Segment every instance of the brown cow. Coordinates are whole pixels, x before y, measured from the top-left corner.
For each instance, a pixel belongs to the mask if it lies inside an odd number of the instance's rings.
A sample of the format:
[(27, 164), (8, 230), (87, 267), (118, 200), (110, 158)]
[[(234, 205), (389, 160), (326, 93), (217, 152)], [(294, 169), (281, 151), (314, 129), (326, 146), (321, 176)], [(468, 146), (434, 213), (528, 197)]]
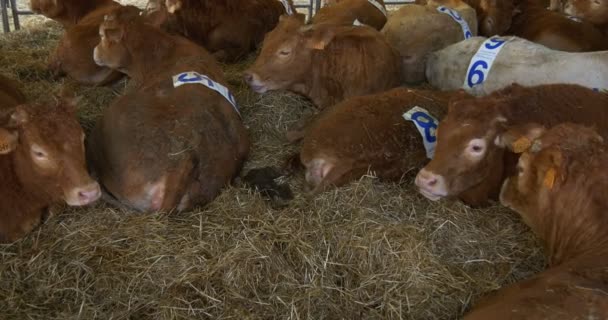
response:
[(267, 35), (260, 54), (252, 67), (246, 71), (244, 77), (253, 90), (260, 93), (272, 90), (289, 90), (309, 97), (318, 108), (325, 108), (349, 97), (379, 92), (399, 86), (401, 79), (401, 63), (399, 54), (378, 31), (366, 26), (336, 26), (324, 24), (305, 26), (302, 18), (293, 16), (283, 16), (276, 28)]
[(183, 210), (210, 202), (219, 192), (239, 171), (248, 152), (249, 144), (246, 130), (241, 121), (232, 97), (225, 98), (217, 91), (211, 89), (210, 79), (214, 80), (213, 89), (225, 88), (226, 81), (218, 64), (206, 50), (181, 36), (173, 36), (142, 20), (132, 19), (128, 8), (120, 8), (109, 15), (100, 27), (101, 41), (95, 49), (95, 61), (101, 65), (124, 71), (133, 80), (133, 89), (117, 99), (108, 107), (94, 129), (89, 149), (92, 166), (106, 190), (119, 201), (140, 211), (173, 210)]
[[(403, 114), (417, 106), (425, 109), (436, 119), (443, 117), (447, 110), (448, 101), (452, 93), (448, 92), (397, 88), (392, 90), (378, 94), (351, 98), (323, 111), (307, 130), (301, 147), (300, 160), (306, 169), (306, 180), (315, 188), (314, 192), (319, 192), (331, 185), (339, 186), (353, 179), (357, 179), (370, 170), (382, 179), (398, 180), (406, 173), (419, 168), (427, 162), (427, 155), (421, 134), (412, 121), (405, 120)], [(434, 139), (434, 128), (430, 127), (428, 133)], [(425, 117), (420, 120), (430, 124), (429, 119)]]
[(437, 134), (437, 144), (435, 156), (431, 161), (417, 176), (416, 183), (423, 195), (434, 201), (449, 196), (455, 196), (472, 205), (482, 204), (490, 198), (497, 196), (504, 177), (514, 169), (513, 154), (504, 152), (504, 148), (497, 137), (508, 127), (530, 122), (551, 126), (567, 121), (596, 126), (602, 136), (608, 137), (608, 95), (575, 85), (556, 84), (531, 87), (524, 87), (514, 85), (485, 97), (458, 99), (451, 100), (448, 114), (440, 123)]
[(30, 8), (35, 13), (43, 15), (62, 24), (66, 28), (70, 27), (76, 24), (84, 17), (91, 12), (97, 9), (111, 4), (113, 0), (44, 0), (30, 0)]
[(608, 0), (564, 0), (563, 9), (562, 9), (564, 13), (582, 19), (591, 23), (602, 29), (605, 35), (608, 35)]
[[(40, 105), (23, 104), (15, 107), (0, 104), (0, 175), (2, 179), (0, 190), (0, 242), (14, 241), (28, 233), (40, 223), (42, 218), (52, 206), (63, 201), (72, 206), (80, 206), (89, 204), (97, 200), (101, 195), (99, 186), (87, 173), (85, 164), (84, 133), (75, 116), (76, 107), (75, 100), (63, 98), (52, 104)], [(9, 93), (20, 101), (21, 93)]]
[[(123, 74), (105, 67), (98, 66), (93, 59), (93, 50), (99, 41), (99, 26), (103, 20), (105, 15), (121, 6), (115, 2), (109, 2), (108, 4), (92, 12), (82, 19), (78, 24), (67, 29), (65, 33), (59, 41), (58, 45), (54, 53), (49, 60), (49, 67), (55, 76), (67, 75), (78, 82), (89, 85), (103, 85), (110, 84), (121, 78)], [(137, 8), (133, 6), (127, 6), (131, 13), (133, 19), (137, 19), (141, 11)]]
[(383, 0), (334, 0), (329, 2), (316, 13), (312, 19), (312, 24), (325, 23), (344, 25), (363, 24), (374, 28), (377, 30), (381, 30), (387, 20), (387, 12)]
[[(564, 124), (553, 128), (543, 134), (541, 128), (530, 127), (525, 134), (514, 140), (513, 151), (522, 152), (528, 148), (519, 159), (519, 174), (505, 181), (501, 194), (501, 202), (519, 213), (523, 220), (543, 242), (549, 263), (549, 269), (531, 278), (503, 288), (483, 301), (466, 316), (465, 320), (508, 320), (520, 319), (533, 320), (564, 319), (608, 319), (608, 201), (604, 194), (608, 187), (608, 147), (597, 133), (590, 129), (578, 125)], [(539, 134), (543, 135), (532, 143), (529, 139)]]
[(560, 13), (548, 10), (543, 6), (534, 0), (522, 0), (517, 6), (516, 10), (520, 12), (513, 17), (511, 28), (508, 33), (543, 45), (552, 49), (563, 51), (576, 52), (601, 51), (608, 50), (608, 37), (592, 24), (584, 21), (575, 21)]
[(164, 27), (169, 31), (180, 34), (194, 41), (208, 49), (218, 60), (226, 62), (234, 62), (244, 57), (249, 53), (255, 50), (264, 38), (264, 35), (275, 27), (280, 15), (287, 13), (286, 5), (292, 13), (297, 14), (291, 0), (159, 0), (151, 0), (150, 5), (170, 15)]

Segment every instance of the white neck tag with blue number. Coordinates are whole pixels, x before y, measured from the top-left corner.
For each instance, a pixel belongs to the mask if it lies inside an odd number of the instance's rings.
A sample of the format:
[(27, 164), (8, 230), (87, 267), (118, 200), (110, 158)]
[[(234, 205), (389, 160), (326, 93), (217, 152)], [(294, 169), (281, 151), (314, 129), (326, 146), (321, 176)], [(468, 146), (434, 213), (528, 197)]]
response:
[(461, 16), (457, 11), (444, 6), (440, 6), (436, 8), (438, 12), (443, 13), (448, 15), (461, 26), (463, 32), (464, 38), (465, 39), (467, 39), (473, 36), (468, 24)]
[(293, 15), (294, 13), (292, 9), (287, 0), (280, 0), (280, 1), (283, 5), (288, 16), (289, 15)]
[(412, 121), (422, 136), (424, 146), (426, 150), (427, 158), (432, 159), (434, 155), (436, 143), (436, 132), (439, 121), (435, 118), (426, 110), (417, 106), (415, 106), (410, 110), (403, 114), (403, 118), (408, 121)]
[(483, 42), (476, 54), (472, 58), (468, 67), (464, 83), (463, 88), (469, 90), (478, 85), (482, 84), (487, 78), (494, 62), (503, 47), (509, 40), (502, 39), (499, 37), (492, 37)]
[(217, 92), (223, 96), (233, 107), (236, 112), (240, 117), (240, 113), (235, 99), (228, 89), (228, 88), (219, 83), (215, 82), (205, 75), (202, 75), (194, 71), (184, 72), (173, 76), (173, 83), (175, 88), (183, 85), (190, 84), (201, 84)]
[(384, 8), (382, 4), (375, 0), (367, 0), (368, 2), (374, 6), (383, 13), (384, 16), (387, 16), (387, 12), (385, 8)]

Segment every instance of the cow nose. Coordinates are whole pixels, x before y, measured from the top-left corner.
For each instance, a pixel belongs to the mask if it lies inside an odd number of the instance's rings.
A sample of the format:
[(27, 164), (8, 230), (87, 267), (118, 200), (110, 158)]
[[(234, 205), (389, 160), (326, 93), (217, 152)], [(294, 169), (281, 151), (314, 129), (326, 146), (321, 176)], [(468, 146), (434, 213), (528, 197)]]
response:
[(247, 71), (245, 71), (243, 77), (244, 81), (249, 84), (250, 83), (253, 81), (253, 74), (251, 72)]
[(85, 205), (93, 202), (99, 199), (101, 195), (101, 193), (100, 188), (98, 183), (94, 182), (84, 187), (78, 189), (77, 192), (79, 202), (83, 205)]
[(437, 175), (425, 169), (422, 169), (419, 173), (416, 178), (416, 185), (421, 188), (430, 189), (432, 190), (437, 184), (439, 179)]

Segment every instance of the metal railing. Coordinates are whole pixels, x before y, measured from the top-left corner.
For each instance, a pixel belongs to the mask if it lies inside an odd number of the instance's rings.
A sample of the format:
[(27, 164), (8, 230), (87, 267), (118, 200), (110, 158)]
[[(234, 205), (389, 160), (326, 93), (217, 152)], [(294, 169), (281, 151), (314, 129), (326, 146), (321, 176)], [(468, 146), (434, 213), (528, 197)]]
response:
[[(19, 10), (17, 4), (17, 0), (0, 0), (1, 14), (3, 29), (5, 33), (11, 31), (11, 27), (9, 19), (9, 9), (12, 14), (13, 24), (15, 30), (19, 30), (20, 26), (19, 15), (31, 15), (35, 13), (27, 10)], [(322, 0), (309, 0), (307, 4), (302, 4), (296, 3), (295, 5), (296, 9), (306, 9), (307, 13), (310, 18), (314, 13), (320, 9), (322, 4)], [(411, 2), (411, 0), (398, 0), (396, 1), (384, 1), (385, 5), (400, 5), (406, 3)]]

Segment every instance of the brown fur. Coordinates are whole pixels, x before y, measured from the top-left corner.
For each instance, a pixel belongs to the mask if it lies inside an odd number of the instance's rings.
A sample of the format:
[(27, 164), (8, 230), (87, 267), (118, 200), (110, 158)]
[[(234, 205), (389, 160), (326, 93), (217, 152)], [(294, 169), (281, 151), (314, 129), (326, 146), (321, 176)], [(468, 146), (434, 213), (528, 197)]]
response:
[[(312, 19), (312, 24), (321, 23), (326, 23), (342, 25), (353, 25), (353, 21), (357, 20), (361, 23), (374, 28), (377, 30), (381, 30), (388, 18), (377, 8), (366, 0), (336, 0), (328, 5), (323, 7), (316, 13)], [(377, 0), (384, 8), (385, 6), (383, 0)]]
[[(467, 316), (466, 320), (505, 319), (608, 319), (608, 230), (608, 202), (602, 191), (608, 189), (608, 172), (605, 167), (608, 162), (608, 147), (593, 130), (578, 125), (566, 124), (555, 127), (544, 134), (535, 142), (533, 147), (523, 154), (519, 164), (521, 173), (506, 181), (501, 196), (501, 202), (517, 211), (531, 228), (543, 241), (548, 257), (550, 269), (531, 278), (505, 288), (484, 301)], [(547, 185), (547, 175), (552, 170), (555, 181)]]
[[(99, 41), (99, 26), (103, 20), (105, 15), (121, 5), (115, 2), (111, 2), (106, 5), (92, 12), (82, 19), (78, 24), (67, 29), (65, 33), (59, 41), (59, 43), (54, 53), (49, 60), (49, 69), (57, 76), (66, 75), (81, 83), (89, 85), (104, 85), (112, 83), (124, 76), (119, 72), (103, 67), (96, 65), (93, 59), (93, 50)], [(130, 6), (134, 19), (139, 13), (139, 9)]]
[(462, 0), (477, 11), (477, 19), (479, 24), (478, 29), (480, 35), (488, 37), (505, 34), (511, 25), (512, 15), (514, 8), (512, 0)]
[(514, 16), (511, 29), (509, 31), (510, 34), (535, 42), (556, 50), (574, 52), (583, 52), (608, 50), (608, 37), (602, 33), (600, 29), (587, 22), (576, 22), (559, 13), (547, 10), (546, 8), (530, 0), (524, 0), (517, 6), (520, 13)]
[[(1, 105), (0, 128), (2, 133), (0, 140), (0, 174), (2, 181), (0, 188), (0, 242), (13, 241), (25, 235), (38, 225), (46, 211), (51, 205), (65, 201), (72, 205), (83, 205), (95, 201), (100, 195), (98, 184), (89, 177), (85, 165), (83, 138), (84, 134), (75, 116), (76, 107), (69, 101), (60, 101), (56, 104), (42, 105), (21, 105), (15, 108), (7, 108)], [(39, 160), (34, 152), (44, 152), (45, 160)], [(39, 146), (35, 150), (34, 145)]]
[(172, 76), (187, 71), (196, 71), (222, 84), (227, 83), (218, 64), (206, 50), (180, 36), (172, 36), (151, 25), (130, 18), (126, 8), (119, 8), (101, 26), (102, 41), (95, 50), (95, 58), (97, 62), (113, 68), (123, 70), (134, 82), (134, 89), (118, 99), (107, 108), (94, 130), (90, 144), (90, 159), (100, 181), (110, 194), (125, 204), (142, 211), (170, 210), (174, 209), (183, 210), (206, 203), (215, 198), (220, 191), (239, 171), (248, 152), (249, 144), (246, 131), (238, 115), (228, 101), (216, 92), (202, 85), (192, 84), (173, 88)]
[(413, 123), (404, 119), (403, 114), (415, 106), (422, 107), (431, 113), (435, 118), (440, 119), (447, 111), (447, 104), (452, 93), (446, 92), (398, 88), (383, 93), (349, 99), (323, 111), (308, 129), (302, 144), (300, 155), (301, 162), (306, 168), (306, 179), (318, 192), (331, 185), (339, 186), (353, 179), (359, 178), (370, 170), (382, 179), (398, 180), (406, 173), (419, 168), (427, 162), (426, 152), (420, 134)]
[(602, 30), (603, 30), (604, 34), (608, 36), (608, 0), (562, 0), (563, 4), (561, 8), (564, 13), (583, 19), (595, 25)]
[(0, 74), (0, 109), (4, 109), (16, 106), (16, 105), (25, 103), (26, 99), (24, 95), (16, 84), (14, 80), (5, 77)]
[[(283, 4), (276, 0), (167, 0), (155, 0), (160, 10), (166, 10), (173, 5), (176, 9), (173, 14), (167, 12), (169, 17), (165, 27), (168, 31), (180, 34), (192, 40), (205, 47), (220, 61), (231, 62), (237, 61), (256, 49), (263, 39), (265, 34), (276, 26), (279, 16), (286, 13)], [(289, 2), (294, 13), (295, 8), (290, 0)]]
[(32, 11), (45, 16), (62, 24), (66, 28), (70, 27), (78, 23), (83, 17), (97, 9), (108, 5), (114, 1), (110, 0), (34, 0), (30, 0), (30, 6)]
[(245, 72), (245, 78), (256, 92), (265, 92), (269, 90), (289, 90), (309, 97), (317, 107), (323, 109), (349, 97), (378, 92), (399, 86), (401, 79), (401, 68), (399, 54), (385, 39), (379, 32), (370, 27), (336, 26), (326, 24), (307, 26), (300, 19), (293, 17), (282, 17), (277, 27), (267, 35), (260, 54), (251, 68)]
[[(513, 154), (509, 152), (505, 153), (503, 147), (495, 143), (496, 137), (508, 127), (532, 121), (549, 127), (567, 121), (596, 126), (602, 136), (608, 137), (608, 95), (575, 85), (556, 84), (528, 88), (514, 85), (485, 97), (473, 99), (456, 99), (450, 103), (449, 114), (441, 121), (437, 134), (438, 138), (435, 157), (424, 169), (444, 178), (446, 196), (458, 196), (468, 203), (474, 205), (482, 204), (490, 198), (495, 198), (505, 177), (514, 170)], [(482, 139), (488, 145), (483, 156), (478, 162), (468, 161), (464, 156), (467, 145), (473, 138)]]

